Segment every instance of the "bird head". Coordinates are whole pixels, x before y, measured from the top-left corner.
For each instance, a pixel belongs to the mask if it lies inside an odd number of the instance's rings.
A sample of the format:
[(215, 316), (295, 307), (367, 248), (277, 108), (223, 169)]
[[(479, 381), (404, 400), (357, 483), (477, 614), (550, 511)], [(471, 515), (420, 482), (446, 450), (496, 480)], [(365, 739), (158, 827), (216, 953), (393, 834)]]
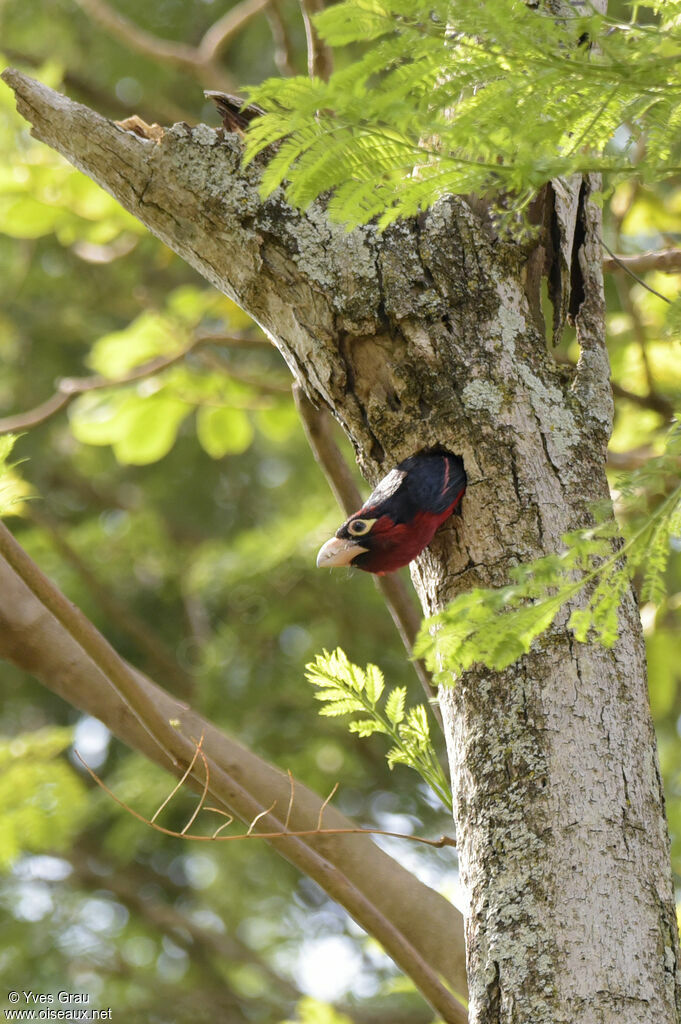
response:
[(440, 524), (456, 510), (465, 492), (466, 478), (461, 458), (448, 453), (425, 452), (407, 458), (382, 479), (363, 506), (343, 523), (334, 536), (323, 545), (317, 556), (317, 566), (323, 568), (351, 566), (380, 575), (394, 571), (412, 560), (429, 544)]

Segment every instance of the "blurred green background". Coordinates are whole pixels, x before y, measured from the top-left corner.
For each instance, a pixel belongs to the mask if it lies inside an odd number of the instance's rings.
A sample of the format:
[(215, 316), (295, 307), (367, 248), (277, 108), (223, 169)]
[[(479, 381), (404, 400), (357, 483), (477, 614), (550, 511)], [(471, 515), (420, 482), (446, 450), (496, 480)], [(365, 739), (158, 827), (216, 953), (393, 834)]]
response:
[[(288, 371), (279, 355), (243, 313), (208, 285), (98, 188), (30, 136), (7, 87), (0, 88), (0, 364), (0, 419), (28, 410), (48, 399), (61, 376), (121, 376), (154, 356), (169, 356), (212, 334), (166, 371), (122, 388), (92, 392), (22, 435), (16, 447), (24, 490), (36, 497), (17, 506), (10, 525), (31, 555), (130, 661), (265, 757), (326, 795), (340, 779), (335, 805), (361, 822), (401, 831), (436, 835), (450, 828), (448, 817), (408, 769), (387, 770), (381, 737), (360, 741), (337, 720), (320, 718), (302, 668), (322, 648), (343, 647), (354, 662), (377, 661), (391, 685), (407, 685), (416, 702), (422, 695), (382, 600), (367, 575), (317, 572), (314, 552), (342, 518), (307, 445), (290, 396)], [(171, 789), (168, 778), (21, 672), (2, 663), (0, 818), (0, 988), (89, 991), (92, 1003), (128, 1021), (247, 1021), (274, 1024), (294, 1018), (312, 1024), (351, 1020), (417, 1024), (433, 1015), (378, 947), (317, 889), (265, 846), (254, 843), (197, 848), (161, 837), (125, 814), (84, 776), (71, 754), (73, 742), (116, 793), (141, 812), (151, 814)], [(305, 34), (298, 4), (277, 0), (248, 20), (209, 66), (179, 67), (159, 53), (159, 39), (195, 45), (228, 7), (216, 1), (172, 0), (145, 5), (119, 0), (112, 7), (133, 25), (114, 30), (93, 0), (6, 0), (0, 7), (3, 58), (111, 117), (219, 122), (201, 89), (234, 87), (306, 67)], [(680, 406), (680, 345), (663, 334), (664, 303), (619, 270), (606, 276), (609, 340), (617, 407), (611, 459), (613, 475), (662, 450), (667, 411)], [(681, 574), (678, 557), (670, 564), (667, 601), (641, 608), (649, 652), (651, 702), (659, 738), (677, 881), (681, 863), (679, 628)], [(656, 189), (625, 184), (606, 198), (605, 240), (618, 253), (678, 246), (681, 239), (681, 181)], [(386, 846), (434, 888), (459, 899), (453, 855), (386, 841)], [(194, 802), (180, 793), (165, 817), (169, 827), (183, 827)], [(679, 274), (648, 273), (646, 281), (670, 298), (678, 294)], [(569, 332), (556, 357), (574, 360), (578, 354)]]

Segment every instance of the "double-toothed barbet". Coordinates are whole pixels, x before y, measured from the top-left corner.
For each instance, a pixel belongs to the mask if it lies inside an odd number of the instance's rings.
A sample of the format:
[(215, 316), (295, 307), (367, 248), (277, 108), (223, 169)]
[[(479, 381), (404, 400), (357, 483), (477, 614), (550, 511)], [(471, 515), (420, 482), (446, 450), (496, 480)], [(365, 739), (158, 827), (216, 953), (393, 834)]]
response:
[(426, 452), (409, 457), (384, 477), (361, 508), (343, 523), (334, 536), (323, 545), (317, 556), (317, 566), (323, 568), (351, 566), (382, 576), (404, 566), (418, 555), (430, 542), (439, 526), (458, 508), (466, 488), (466, 477), (461, 458), (447, 453)]

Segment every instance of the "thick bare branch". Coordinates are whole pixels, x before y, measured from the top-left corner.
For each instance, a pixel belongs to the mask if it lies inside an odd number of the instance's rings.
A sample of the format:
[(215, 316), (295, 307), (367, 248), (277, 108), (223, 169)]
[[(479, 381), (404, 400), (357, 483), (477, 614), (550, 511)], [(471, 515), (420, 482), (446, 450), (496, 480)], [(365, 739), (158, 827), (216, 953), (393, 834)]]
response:
[(657, 271), (667, 273), (681, 273), (681, 248), (646, 252), (634, 255), (617, 254), (613, 256), (607, 255), (603, 257), (603, 269), (607, 272), (613, 272), (623, 267), (637, 274), (646, 273), (652, 271)]
[(33, 505), (28, 511), (28, 517), (46, 532), (65, 561), (72, 566), (92, 595), (95, 601), (115, 625), (132, 638), (138, 648), (148, 659), (148, 663), (156, 674), (170, 685), (180, 697), (189, 697), (195, 685), (190, 675), (184, 670), (156, 632), (134, 614), (126, 602), (118, 598), (115, 593), (105, 586), (70, 543), (56, 521)]
[[(0, 655), (37, 676), (47, 686), (75, 706), (100, 719), (125, 742), (179, 776), (195, 752), (195, 742), (184, 738), (204, 736), (203, 748), (210, 762), (212, 800), (243, 821), (250, 821), (274, 800), (279, 811), (265, 816), (263, 825), (281, 831), (290, 793), (288, 778), (216, 729), (123, 662), (75, 608), (63, 598), (8, 536), (0, 523), (0, 540), (15, 564), (65, 621), (61, 623), (8, 565), (0, 559)], [(464, 991), (463, 940), (460, 915), (452, 906), (413, 877), (365, 838), (322, 836), (305, 841), (294, 838), (272, 842), (279, 852), (320, 884), (370, 932), (374, 934), (407, 973), (421, 975), (425, 994), (448, 1020), (464, 1020), (432, 972), (442, 973), (458, 991)], [(291, 830), (315, 829), (322, 801), (298, 782), (290, 822)], [(331, 807), (324, 813), (327, 827), (353, 827), (351, 822)], [(204, 780), (197, 778), (193, 784), (200, 790)], [(98, 661), (108, 663), (104, 672)], [(161, 743), (151, 730), (160, 732)], [(117, 688), (123, 683), (125, 696)], [(77, 641), (67, 626), (72, 625)]]

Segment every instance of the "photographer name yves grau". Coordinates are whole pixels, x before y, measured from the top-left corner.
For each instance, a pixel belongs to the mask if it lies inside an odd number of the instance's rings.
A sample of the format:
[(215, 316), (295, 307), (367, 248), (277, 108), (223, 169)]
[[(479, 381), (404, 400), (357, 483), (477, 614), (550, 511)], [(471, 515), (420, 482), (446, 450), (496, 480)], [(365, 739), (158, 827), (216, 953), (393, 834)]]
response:
[(53, 1005), (57, 1002), (63, 1005), (72, 1004), (85, 1005), (90, 1003), (90, 995), (86, 992), (70, 992), (62, 990), (56, 993), (39, 993), (30, 991), (21, 991), (26, 1003), (30, 1003), (44, 1005)]

